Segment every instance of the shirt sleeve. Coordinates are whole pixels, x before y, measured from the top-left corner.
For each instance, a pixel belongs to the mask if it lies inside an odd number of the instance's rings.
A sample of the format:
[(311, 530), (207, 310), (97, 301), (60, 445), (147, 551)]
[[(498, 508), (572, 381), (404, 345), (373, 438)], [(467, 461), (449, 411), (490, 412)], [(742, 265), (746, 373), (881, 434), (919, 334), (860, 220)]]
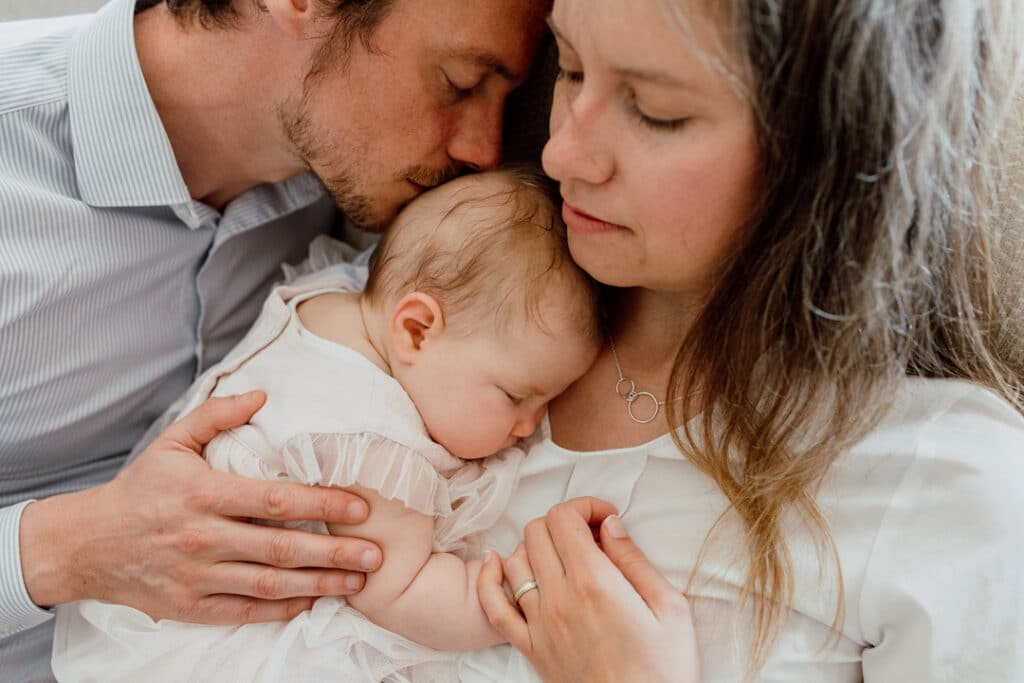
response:
[(21, 517), (25, 508), (34, 501), (29, 500), (4, 508), (0, 508), (0, 637), (37, 625), (52, 617), (52, 612), (40, 608), (32, 601), (26, 588), (21, 564), (19, 534)]
[(863, 651), (864, 683), (896, 681), (991, 681), (1024, 682), (1024, 571), (1024, 420), (1008, 405), (989, 394), (980, 392), (970, 395), (932, 423), (887, 512), (872, 551), (860, 604), (863, 633), (872, 646)]

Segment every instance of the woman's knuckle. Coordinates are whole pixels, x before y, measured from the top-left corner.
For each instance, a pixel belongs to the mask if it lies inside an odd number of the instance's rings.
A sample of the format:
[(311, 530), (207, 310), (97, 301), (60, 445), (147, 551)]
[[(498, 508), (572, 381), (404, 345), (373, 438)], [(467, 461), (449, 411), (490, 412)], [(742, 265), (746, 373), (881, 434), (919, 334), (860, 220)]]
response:
[(572, 509), (570, 502), (563, 502), (555, 505), (550, 508), (546, 517), (553, 520), (564, 518)]
[(524, 535), (531, 536), (536, 534), (546, 529), (546, 520), (542, 517), (538, 517), (527, 523), (524, 531)]
[(487, 615), (488, 621), (490, 625), (500, 632), (504, 632), (510, 624), (510, 618), (508, 614), (504, 612), (489, 612)]

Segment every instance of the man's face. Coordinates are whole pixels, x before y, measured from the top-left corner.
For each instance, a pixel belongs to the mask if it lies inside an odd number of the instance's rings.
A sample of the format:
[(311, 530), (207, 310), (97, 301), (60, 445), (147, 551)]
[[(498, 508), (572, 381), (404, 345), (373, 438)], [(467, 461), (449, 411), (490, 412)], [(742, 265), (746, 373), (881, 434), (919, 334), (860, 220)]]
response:
[(503, 108), (507, 95), (526, 77), (542, 32), (549, 3), (541, 0), (396, 0), (373, 34), (369, 51), (356, 36), (347, 55), (341, 47), (323, 64), (313, 63), (298, 95), (281, 107), (281, 120), (298, 156), (321, 178), (331, 195), (353, 221), (367, 227), (383, 227), (403, 205), (422, 192), (465, 169), (488, 169), (499, 162)]

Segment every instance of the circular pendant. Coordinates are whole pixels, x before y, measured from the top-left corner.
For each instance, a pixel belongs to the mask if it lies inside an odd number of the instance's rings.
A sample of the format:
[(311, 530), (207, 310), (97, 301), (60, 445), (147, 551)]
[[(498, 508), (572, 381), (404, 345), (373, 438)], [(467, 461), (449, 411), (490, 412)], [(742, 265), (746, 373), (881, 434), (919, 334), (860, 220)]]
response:
[[(641, 424), (646, 424), (652, 422), (657, 416), (660, 409), (660, 405), (655, 396), (649, 392), (643, 391), (637, 393), (635, 389), (625, 396), (627, 403), (627, 412), (634, 421)], [(641, 403), (638, 411), (635, 411), (635, 406), (637, 402)]]

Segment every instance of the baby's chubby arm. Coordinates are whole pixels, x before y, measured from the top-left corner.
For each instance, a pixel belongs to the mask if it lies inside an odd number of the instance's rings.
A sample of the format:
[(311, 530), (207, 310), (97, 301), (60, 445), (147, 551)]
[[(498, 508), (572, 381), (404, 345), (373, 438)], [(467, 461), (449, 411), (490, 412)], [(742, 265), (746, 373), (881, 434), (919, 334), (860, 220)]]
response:
[(432, 552), (434, 518), (406, 508), (401, 502), (383, 498), (378, 492), (357, 485), (345, 489), (362, 497), (369, 504), (370, 512), (367, 522), (357, 525), (329, 524), (328, 529), (334, 535), (357, 536), (376, 542), (383, 552), (383, 563), (378, 571), (369, 575), (361, 592), (348, 598), (348, 603), (376, 624), (423, 645), (436, 649), (457, 651), (484, 648), (502, 643), (506, 640), (492, 628), (479, 603), (476, 586), (481, 565), (479, 561), (464, 561), (450, 553)]

